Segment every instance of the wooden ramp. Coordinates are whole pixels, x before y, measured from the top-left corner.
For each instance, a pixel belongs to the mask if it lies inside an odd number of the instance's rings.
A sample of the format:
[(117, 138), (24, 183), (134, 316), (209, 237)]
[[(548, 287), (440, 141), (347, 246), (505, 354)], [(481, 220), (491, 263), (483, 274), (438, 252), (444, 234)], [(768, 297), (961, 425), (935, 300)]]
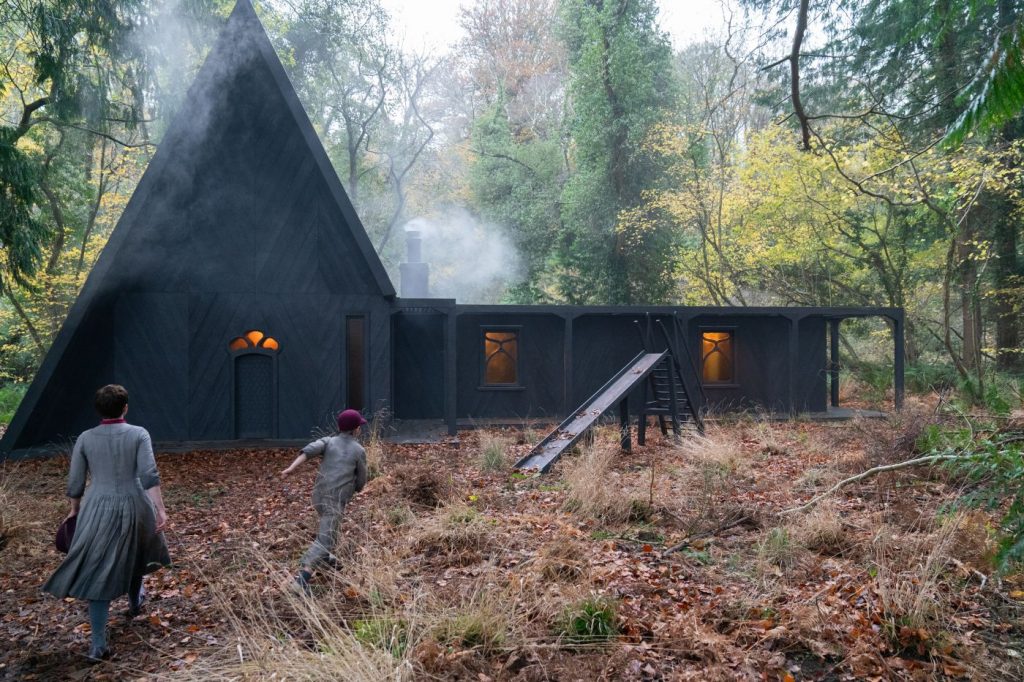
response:
[(525, 457), (515, 464), (515, 468), (522, 470), (534, 470), (540, 473), (546, 473), (564, 451), (577, 442), (590, 427), (609, 409), (627, 398), (631, 390), (647, 378), (654, 368), (666, 358), (668, 351), (658, 353), (641, 352), (570, 416), (548, 435)]

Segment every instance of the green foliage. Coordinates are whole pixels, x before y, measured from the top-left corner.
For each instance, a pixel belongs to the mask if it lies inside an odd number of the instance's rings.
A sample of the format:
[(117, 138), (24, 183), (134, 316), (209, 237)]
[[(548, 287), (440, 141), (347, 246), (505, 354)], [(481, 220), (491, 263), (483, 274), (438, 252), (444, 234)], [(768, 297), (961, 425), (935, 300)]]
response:
[(996, 558), (997, 568), (1006, 572), (1024, 560), (1024, 434), (976, 438), (963, 452), (963, 458), (954, 461), (952, 465), (954, 470), (967, 478), (975, 487), (958, 501), (962, 505), (1002, 511), (999, 548)]
[(926, 424), (915, 442), (915, 452), (924, 454), (950, 450), (962, 450), (969, 447), (973, 438), (973, 431), (967, 427), (953, 428), (940, 424)]
[(1004, 416), (1009, 415), (1014, 408), (1021, 406), (1022, 384), (1021, 379), (993, 372), (975, 376), (971, 376), (961, 379), (958, 385), (958, 396), (965, 409), (969, 409), (974, 406), (980, 406), (997, 415)]
[(558, 625), (560, 634), (569, 642), (575, 644), (588, 644), (605, 642), (614, 638), (618, 632), (614, 603), (606, 599), (597, 597), (590, 597), (568, 607), (564, 610)]
[(943, 142), (950, 146), (961, 144), (974, 129), (986, 134), (1019, 115), (1024, 108), (1024, 19), (1019, 18), (1014, 26), (997, 37), (992, 52), (968, 89), (970, 96), (964, 110), (947, 131)]
[(496, 472), (506, 469), (505, 454), (507, 443), (503, 438), (497, 437), (491, 437), (486, 439), (481, 445), (481, 451), (479, 460), (480, 466), (484, 471)]
[(354, 621), (352, 629), (354, 635), (358, 641), (365, 645), (388, 652), (397, 658), (402, 656), (409, 644), (409, 630), (408, 625), (404, 620), (380, 616)]
[(905, 368), (905, 386), (907, 390), (913, 393), (929, 394), (935, 392), (941, 392), (956, 387), (960, 379), (953, 366), (949, 364), (935, 363), (921, 363), (908, 364)]
[(0, 387), (0, 424), (9, 424), (20, 403), (27, 389), (27, 384), (7, 384)]
[(535, 303), (550, 302), (555, 295), (550, 275), (553, 258), (554, 236), (558, 228), (558, 203), (564, 178), (562, 150), (557, 139), (549, 140), (538, 137), (526, 129), (516, 135), (508, 116), (505, 97), (500, 98), (476, 123), (472, 138), (474, 157), (470, 170), (469, 185), (474, 203), (481, 218), (502, 228), (510, 237), (524, 261), (523, 280), (512, 286), (506, 297), (509, 303)]
[(639, 206), (644, 191), (658, 186), (662, 170), (656, 157), (644, 151), (643, 143), (654, 126), (671, 118), (677, 91), (669, 41), (656, 27), (657, 8), (653, 0), (592, 2), (565, 0), (560, 4), (561, 30), (568, 52), (570, 72), (569, 93), (574, 108), (569, 126), (574, 145), (573, 174), (562, 193), (563, 234), (559, 244), (560, 292), (571, 303), (657, 303), (669, 300), (673, 294), (674, 232), (668, 223), (646, 214), (644, 222), (633, 218), (620, 226), (620, 212)]

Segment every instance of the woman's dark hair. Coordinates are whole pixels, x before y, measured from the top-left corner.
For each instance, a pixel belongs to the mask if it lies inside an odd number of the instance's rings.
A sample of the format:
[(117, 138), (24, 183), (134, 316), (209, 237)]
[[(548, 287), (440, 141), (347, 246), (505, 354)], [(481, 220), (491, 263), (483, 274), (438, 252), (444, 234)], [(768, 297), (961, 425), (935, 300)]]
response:
[(124, 409), (128, 401), (128, 392), (123, 386), (112, 384), (104, 386), (97, 390), (94, 399), (95, 408), (101, 417), (109, 419), (121, 417)]

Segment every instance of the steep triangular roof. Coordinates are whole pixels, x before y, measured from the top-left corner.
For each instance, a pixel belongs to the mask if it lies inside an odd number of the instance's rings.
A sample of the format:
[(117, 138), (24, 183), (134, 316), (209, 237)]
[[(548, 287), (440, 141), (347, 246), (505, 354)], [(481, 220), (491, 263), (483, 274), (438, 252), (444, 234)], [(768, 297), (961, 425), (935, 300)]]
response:
[[(117, 224), (0, 443), (0, 458), (13, 450), (71, 437), (93, 422), (88, 399), (97, 384), (113, 374), (113, 359), (114, 309), (118, 295), (126, 291), (165, 292), (186, 296), (224, 292), (258, 294), (279, 292), (352, 294), (392, 298), (396, 292), (249, 0), (238, 1)], [(53, 424), (65, 425), (55, 434)]]

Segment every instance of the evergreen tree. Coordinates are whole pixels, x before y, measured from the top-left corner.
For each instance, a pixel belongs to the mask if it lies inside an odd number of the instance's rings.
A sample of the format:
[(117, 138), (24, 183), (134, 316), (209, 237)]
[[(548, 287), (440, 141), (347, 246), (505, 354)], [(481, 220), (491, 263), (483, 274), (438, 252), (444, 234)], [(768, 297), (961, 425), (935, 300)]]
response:
[(507, 230), (523, 262), (524, 268), (522, 281), (510, 288), (507, 297), (514, 303), (549, 302), (558, 298), (549, 275), (552, 258), (551, 244), (558, 228), (558, 200), (564, 180), (562, 154), (558, 141), (532, 138), (520, 142), (514, 138), (505, 104), (505, 98), (501, 97), (477, 122), (472, 136), (472, 150), (476, 157), (470, 172), (470, 186), (474, 206), (484, 220)]
[(674, 294), (672, 228), (655, 216), (646, 216), (643, 224), (619, 222), (620, 213), (640, 205), (644, 190), (655, 188), (663, 175), (653, 156), (644, 152), (642, 144), (658, 123), (670, 120), (676, 99), (672, 52), (667, 36), (657, 29), (657, 4), (652, 0), (563, 0), (560, 8), (561, 28), (568, 52), (573, 174), (562, 194), (562, 232), (559, 247), (561, 293), (570, 302), (623, 304), (656, 303), (671, 300)]

